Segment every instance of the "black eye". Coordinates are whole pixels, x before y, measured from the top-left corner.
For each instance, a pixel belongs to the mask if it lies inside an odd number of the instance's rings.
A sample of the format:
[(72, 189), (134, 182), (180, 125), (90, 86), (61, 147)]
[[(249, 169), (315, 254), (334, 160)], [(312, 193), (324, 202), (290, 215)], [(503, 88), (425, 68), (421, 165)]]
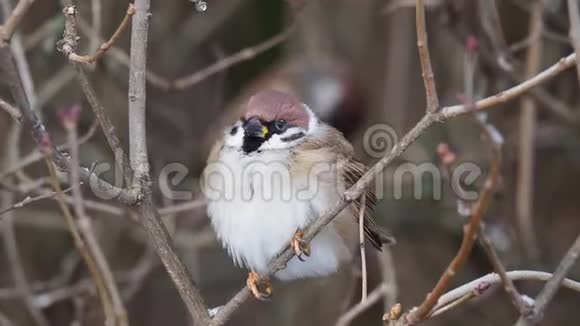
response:
[(286, 131), (286, 130), (288, 127), (288, 125), (286, 121), (282, 119), (277, 119), (279, 120), (274, 121), (273, 125), (276, 131), (281, 133), (282, 132)]

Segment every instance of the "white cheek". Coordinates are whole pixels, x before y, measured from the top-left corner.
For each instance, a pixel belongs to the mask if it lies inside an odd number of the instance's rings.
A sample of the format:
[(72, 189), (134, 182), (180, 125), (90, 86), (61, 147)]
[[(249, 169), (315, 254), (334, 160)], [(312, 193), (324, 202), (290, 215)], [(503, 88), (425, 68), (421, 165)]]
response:
[[(224, 145), (228, 147), (241, 148), (243, 144), (243, 141), (244, 131), (242, 127), (240, 122), (237, 122), (234, 126), (230, 128), (226, 128), (224, 131)], [(236, 127), (236, 131), (232, 136), (231, 131), (233, 127)]]
[(295, 141), (291, 142), (283, 142), (281, 139), (281, 135), (273, 135), (270, 139), (260, 146), (259, 150), (270, 150), (283, 149), (291, 147), (296, 145)]
[(317, 130), (319, 125), (319, 121), (318, 119), (312, 110), (305, 104), (303, 104), (309, 116), (309, 121), (308, 130), (307, 134), (314, 134)]

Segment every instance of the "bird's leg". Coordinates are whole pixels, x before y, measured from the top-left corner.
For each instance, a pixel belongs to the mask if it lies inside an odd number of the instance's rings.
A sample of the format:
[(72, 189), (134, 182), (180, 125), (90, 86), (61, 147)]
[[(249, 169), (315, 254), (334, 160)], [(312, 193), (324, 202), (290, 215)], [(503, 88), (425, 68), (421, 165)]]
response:
[[(256, 298), (263, 301), (268, 299), (272, 294), (272, 287), (271, 283), (269, 279), (260, 279), (259, 275), (255, 271), (251, 271), (248, 276), (246, 284), (249, 289)], [(260, 289), (263, 288), (263, 291)]]
[(304, 232), (300, 229), (298, 229), (295, 233), (292, 240), (292, 247), (296, 255), (300, 261), (305, 261), (302, 257), (302, 255), (310, 256), (310, 246), (308, 242), (303, 239), (304, 235)]

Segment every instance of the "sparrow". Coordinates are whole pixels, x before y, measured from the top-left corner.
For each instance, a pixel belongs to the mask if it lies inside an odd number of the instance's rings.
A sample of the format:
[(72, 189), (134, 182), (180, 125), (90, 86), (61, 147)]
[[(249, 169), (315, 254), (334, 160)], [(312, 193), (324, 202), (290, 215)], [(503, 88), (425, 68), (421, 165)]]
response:
[(218, 238), (236, 265), (250, 269), (246, 284), (256, 298), (265, 299), (273, 294), (270, 279), (260, 279), (259, 275), (266, 273), (269, 262), (284, 250), (289, 242), (296, 255), (274, 277), (283, 281), (328, 275), (337, 271), (340, 267), (353, 261), (358, 243), (360, 209), (364, 210), (364, 237), (376, 248), (380, 250), (383, 244), (393, 243), (394, 239), (377, 226), (372, 217), (376, 199), (373, 188), (366, 189), (365, 207), (361, 207), (361, 199), (354, 202), (337, 216), (309, 243), (303, 240), (303, 230), (313, 221), (336, 206), (343, 192), (351, 186), (367, 171), (367, 167), (353, 157), (353, 147), (338, 130), (320, 121), (308, 106), (292, 95), (273, 90), (263, 90), (253, 95), (245, 105), (238, 121), (226, 129), (211, 151), (201, 179), (201, 187), (208, 200), (207, 213)]

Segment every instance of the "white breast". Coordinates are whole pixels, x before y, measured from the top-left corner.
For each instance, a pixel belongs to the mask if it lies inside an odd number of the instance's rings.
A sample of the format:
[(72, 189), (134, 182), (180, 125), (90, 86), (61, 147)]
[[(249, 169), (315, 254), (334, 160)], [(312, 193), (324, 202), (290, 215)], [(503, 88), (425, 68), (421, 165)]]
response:
[[(220, 152), (218, 161), (209, 165), (205, 172), (205, 191), (208, 198), (208, 214), (218, 236), (236, 264), (247, 267), (258, 272), (265, 272), (270, 261), (285, 248), (298, 228), (303, 228), (325, 211), (332, 208), (339, 200), (336, 191), (328, 191), (322, 186), (318, 186), (313, 196), (304, 195), (304, 190), (308, 184), (307, 175), (290, 175), (288, 167), (288, 155), (275, 151), (267, 151), (246, 156), (234, 149), (226, 147)], [(287, 267), (277, 273), (276, 277), (286, 280), (314, 276), (326, 275), (336, 271), (340, 263), (351, 258), (351, 252), (331, 222), (311, 243), (311, 255), (302, 262), (295, 257), (288, 263)]]

